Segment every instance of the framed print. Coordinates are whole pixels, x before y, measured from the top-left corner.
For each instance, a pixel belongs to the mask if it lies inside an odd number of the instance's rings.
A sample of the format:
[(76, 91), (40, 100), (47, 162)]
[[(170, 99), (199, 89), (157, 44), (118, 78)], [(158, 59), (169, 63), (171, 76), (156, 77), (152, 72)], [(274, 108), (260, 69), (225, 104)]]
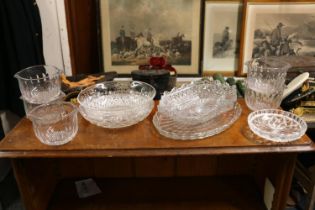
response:
[(237, 69), (238, 65), (239, 49), (240, 39), (241, 21), (242, 5), (241, 1), (206, 1), (205, 4), (204, 35), (203, 52), (203, 74), (212, 74), (216, 72), (219, 72), (226, 75), (234, 75), (234, 73)]
[(239, 74), (246, 74), (247, 72), (244, 63), (250, 59), (265, 56), (315, 56), (315, 2), (267, 2), (257, 1), (253, 2), (247, 2), (245, 10), (244, 25), (241, 54), (241, 60), (239, 68)]
[(120, 74), (130, 74), (131, 71), (138, 69), (138, 65), (148, 63), (150, 56), (162, 56), (166, 58), (167, 62), (176, 68), (178, 74), (183, 75), (199, 75), (200, 30), (201, 0), (100, 0), (100, 13), (101, 21), (103, 62), (105, 71), (116, 71)]

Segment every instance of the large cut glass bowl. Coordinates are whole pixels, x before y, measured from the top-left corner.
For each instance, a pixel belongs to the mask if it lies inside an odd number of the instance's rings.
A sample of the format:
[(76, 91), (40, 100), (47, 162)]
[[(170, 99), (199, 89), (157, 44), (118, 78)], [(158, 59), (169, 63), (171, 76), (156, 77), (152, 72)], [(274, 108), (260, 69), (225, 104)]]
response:
[(153, 99), (156, 93), (155, 88), (146, 83), (138, 81), (111, 81), (97, 84), (89, 87), (80, 92), (77, 98), (80, 105), (79, 110), (82, 116), (91, 123), (106, 128), (120, 128), (133, 125), (145, 119), (150, 113), (154, 105)]

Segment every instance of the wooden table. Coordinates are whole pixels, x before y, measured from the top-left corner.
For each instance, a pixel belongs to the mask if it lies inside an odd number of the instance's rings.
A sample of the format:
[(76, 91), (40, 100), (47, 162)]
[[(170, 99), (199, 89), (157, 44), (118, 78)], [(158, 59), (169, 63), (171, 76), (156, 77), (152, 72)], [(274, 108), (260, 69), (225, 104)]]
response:
[[(272, 205), (273, 210), (284, 209), (289, 191), (297, 153), (315, 151), (315, 146), (307, 136), (289, 144), (271, 144), (252, 135), (247, 125), (247, 118), (249, 111), (242, 100), (240, 101), (243, 111), (241, 117), (227, 130), (217, 135), (202, 140), (190, 141), (179, 141), (166, 138), (160, 135), (155, 129), (152, 123), (153, 111), (148, 118), (136, 125), (122, 129), (106, 129), (92, 125), (79, 116), (79, 132), (72, 142), (62, 146), (48, 146), (40, 143), (33, 133), (31, 122), (24, 118), (19, 123), (0, 143), (0, 158), (12, 158), (14, 170), (26, 209), (31, 210), (54, 209), (96, 209), (221, 209), (238, 209), (242, 210), (265, 209), (263, 194), (266, 179), (269, 179), (275, 188)], [(93, 177), (103, 192), (98, 195), (84, 199), (79, 199), (75, 191), (74, 182), (87, 177)]]

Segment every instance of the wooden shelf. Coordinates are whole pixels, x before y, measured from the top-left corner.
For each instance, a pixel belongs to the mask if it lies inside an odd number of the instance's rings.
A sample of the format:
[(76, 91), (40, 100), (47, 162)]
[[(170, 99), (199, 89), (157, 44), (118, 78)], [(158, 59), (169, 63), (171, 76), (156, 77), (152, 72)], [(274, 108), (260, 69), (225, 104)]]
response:
[(158, 209), (169, 210), (186, 210), (190, 209), (199, 210), (207, 209), (216, 210), (261, 210), (265, 209), (261, 195), (259, 194), (254, 181), (249, 177), (180, 177), (174, 178), (118, 178), (96, 179), (97, 184), (103, 193), (88, 198), (82, 199), (78, 198), (76, 191), (74, 182), (78, 180), (66, 180), (62, 181), (58, 184), (48, 209), (51, 210), (66, 210), (70, 209), (75, 210), (99, 210), (104, 209), (109, 210), (124, 209), (133, 210), (148, 209), (153, 210)]
[(204, 139), (192, 141), (180, 141), (167, 138), (159, 134), (152, 122), (153, 114), (155, 113), (156, 107), (148, 117), (138, 124), (124, 128), (118, 129), (107, 129), (91, 124), (79, 115), (78, 117), (79, 131), (75, 138), (70, 142), (62, 146), (54, 147), (42, 144), (36, 137), (33, 131), (32, 124), (30, 120), (23, 118), (17, 125), (0, 143), (0, 158), (17, 158), (42, 157), (56, 158), (65, 157), (69, 158), (76, 157), (144, 157), (153, 156), (157, 157), (164, 156), (211, 155), (274, 153), (287, 153), (315, 151), (315, 144), (305, 135), (296, 141), (285, 144), (276, 144), (269, 141), (259, 140), (256, 139), (247, 124), (247, 118), (250, 111), (243, 100), (238, 101), (242, 108), (242, 113), (240, 117), (230, 128), (223, 132)]
[[(79, 116), (79, 131), (75, 138), (68, 144), (56, 147), (47, 146), (39, 142), (32, 130), (32, 123), (25, 117), (0, 143), (0, 158), (13, 158), (12, 163), (25, 208), (29, 210), (68, 210), (133, 209), (184, 209), (254, 210), (265, 209), (261, 195), (266, 177), (270, 179), (275, 188), (271, 210), (284, 210), (289, 192), (297, 153), (315, 151), (315, 144), (305, 135), (300, 139), (289, 144), (273, 144), (263, 141), (258, 142), (248, 134), (247, 116), (250, 112), (245, 104), (244, 100), (239, 100), (243, 110), (239, 119), (228, 129), (220, 134), (196, 141), (177, 141), (161, 136), (153, 126), (152, 119), (154, 112), (139, 124), (122, 129), (106, 129), (93, 125)], [(74, 186), (74, 177), (95, 177), (104, 178), (97, 181), (104, 193), (87, 199), (78, 199)], [(199, 175), (210, 176), (212, 178), (194, 178)], [(143, 178), (145, 177), (170, 177), (168, 178)], [(192, 178), (177, 178), (184, 176), (192, 176)], [(230, 178), (241, 174), (241, 178)], [(253, 179), (247, 179), (244, 175), (249, 175)], [(125, 178), (111, 178), (107, 177), (127, 177)]]

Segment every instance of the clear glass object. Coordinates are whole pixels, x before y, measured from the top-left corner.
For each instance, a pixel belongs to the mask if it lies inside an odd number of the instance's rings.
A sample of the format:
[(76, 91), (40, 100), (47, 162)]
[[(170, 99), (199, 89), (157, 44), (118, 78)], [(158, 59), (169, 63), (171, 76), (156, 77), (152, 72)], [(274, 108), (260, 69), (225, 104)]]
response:
[(207, 121), (200, 124), (195, 125), (181, 124), (175, 121), (167, 115), (159, 112), (156, 113), (153, 118), (153, 124), (160, 134), (169, 138), (180, 140), (193, 140), (200, 139), (215, 135), (222, 132), (230, 127), (240, 116), (242, 110), (239, 104), (236, 102), (232, 109), (228, 111), (214, 117)]
[(215, 117), (226, 111), (233, 109), (237, 99), (237, 94), (235, 86), (230, 86), (227, 84), (223, 84), (219, 81), (215, 80), (202, 80), (200, 81), (192, 82), (192, 83), (183, 85), (178, 88), (174, 88), (169, 92), (164, 92), (164, 95), (162, 97), (158, 106), (158, 112), (169, 117), (175, 122), (181, 124), (194, 125), (209, 121), (210, 119)]
[(22, 70), (18, 72), (14, 75), (16, 79), (17, 78), (22, 96), (24, 99), (31, 103), (36, 103), (38, 104), (47, 103), (58, 97), (60, 93), (61, 89), (61, 83), (60, 79), (61, 71), (55, 67), (42, 65), (38, 65), (36, 66), (32, 66)]
[(290, 67), (290, 65), (279, 58), (273, 57), (263, 57), (261, 58), (254, 59), (246, 63), (247, 70), (247, 74), (245, 96), (245, 100), (247, 105), (251, 110), (255, 110), (277, 108), (279, 107), (282, 100), (282, 97), (285, 86), (285, 80), (287, 71)]
[(78, 102), (80, 103), (79, 110), (82, 116), (91, 123), (106, 128), (120, 128), (133, 125), (145, 119), (150, 113), (154, 105), (153, 99), (156, 93), (155, 88), (146, 83), (138, 81), (111, 81), (97, 84), (89, 87), (80, 92), (77, 98)]
[(248, 117), (248, 123), (251, 130), (257, 135), (268, 140), (276, 142), (288, 142), (296, 140), (303, 136), (307, 130), (307, 126), (306, 122), (294, 114), (293, 113), (280, 110), (276, 109), (263, 109), (265, 110), (260, 110), (250, 113)]
[(28, 114), (28, 118), (32, 121), (33, 127), (35, 134), (42, 143), (49, 145), (62, 145), (67, 143), (71, 141), (76, 135), (78, 130), (77, 109), (74, 105), (68, 102), (57, 102), (59, 103), (44, 104), (39, 106), (35, 108)]
[(22, 97), (24, 96), (22, 96), (19, 98), (23, 101), (24, 109), (27, 117), (30, 111), (31, 112), (34, 108), (39, 106), (43, 104), (52, 103), (60, 102), (64, 100), (65, 94), (62, 92), (61, 91), (58, 97), (53, 99), (53, 100), (46, 103), (33, 103), (29, 102)]

